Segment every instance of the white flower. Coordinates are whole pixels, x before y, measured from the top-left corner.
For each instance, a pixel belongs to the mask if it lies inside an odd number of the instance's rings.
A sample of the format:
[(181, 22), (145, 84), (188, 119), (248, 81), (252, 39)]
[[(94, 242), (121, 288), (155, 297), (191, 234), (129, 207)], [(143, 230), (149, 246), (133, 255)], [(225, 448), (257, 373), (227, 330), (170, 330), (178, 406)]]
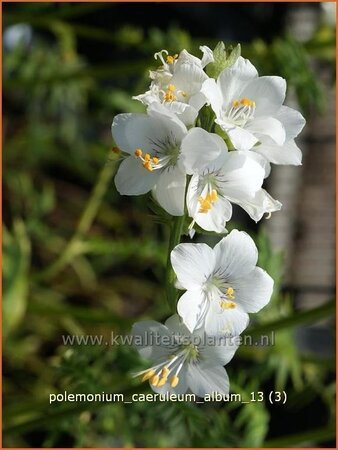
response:
[(150, 359), (154, 365), (148, 369), (137, 374), (134, 376), (142, 376), (143, 381), (149, 380), (151, 388), (156, 392), (162, 394), (167, 393), (182, 394), (189, 391), (200, 397), (215, 392), (227, 395), (229, 391), (229, 381), (226, 371), (223, 366), (229, 362), (237, 349), (236, 342), (230, 338), (217, 338), (208, 337), (202, 329), (191, 334), (187, 328), (181, 321), (177, 314), (169, 318), (164, 325), (154, 321), (137, 322), (132, 328), (134, 344), (143, 358)]
[[(158, 70), (149, 72), (152, 80), (149, 90), (144, 94), (133, 97), (146, 105), (149, 105), (154, 102), (162, 103), (167, 109), (176, 114), (187, 125), (192, 125), (196, 119), (199, 109), (205, 104), (206, 100), (204, 96), (200, 91), (203, 83), (208, 77), (203, 69), (209, 62), (213, 61), (212, 51), (207, 46), (202, 46), (203, 57), (202, 60), (193, 56), (184, 50), (178, 55), (168, 55), (168, 51), (164, 50), (155, 54), (155, 59), (161, 59), (162, 65)], [(166, 59), (163, 58), (165, 53)]]
[(225, 225), (232, 215), (232, 203), (242, 206), (255, 221), (266, 212), (272, 212), (273, 208), (268, 205), (261, 189), (265, 174), (261, 162), (263, 158), (250, 152), (233, 151), (229, 153), (223, 139), (217, 135), (206, 131), (200, 128), (192, 128), (182, 142), (182, 161), (188, 174), (192, 174), (187, 193), (187, 207), (189, 215), (193, 220), (191, 227), (196, 223), (205, 230), (219, 232), (224, 231)]
[(177, 306), (179, 314), (190, 331), (197, 329), (203, 326), (207, 334), (214, 335), (225, 333), (232, 335), (240, 334), (246, 328), (249, 319), (248, 314), (257, 312), (269, 302), (273, 289), (273, 280), (265, 271), (256, 266), (258, 254), (254, 241), (244, 232), (233, 230), (230, 234), (221, 240), (213, 249), (205, 244), (180, 244), (174, 248), (171, 254), (171, 260), (173, 268), (177, 276), (179, 287), (187, 290), (180, 298)]
[(119, 149), (130, 155), (123, 160), (115, 177), (115, 182), (118, 192), (123, 195), (141, 195), (153, 190), (153, 195), (162, 207), (170, 214), (175, 216), (184, 215), (184, 200), (186, 180), (186, 175), (180, 162), (180, 148), (181, 142), (187, 131), (186, 127), (175, 115), (171, 113), (160, 104), (152, 104), (148, 109), (147, 114), (136, 113), (120, 114), (115, 117), (112, 126), (112, 135)]
[(231, 67), (223, 70), (217, 80), (209, 79), (204, 82), (201, 90), (206, 97), (216, 115), (216, 121), (229, 136), (236, 150), (249, 150), (260, 141), (260, 136), (268, 136), (276, 144), (280, 146), (285, 143), (289, 127), (294, 127), (295, 117), (297, 123), (303, 119), (299, 112), (282, 106), (285, 98), (286, 83), (283, 78), (275, 76), (267, 76), (259, 77), (256, 68), (246, 59), (239, 57), (235, 64)]
[(302, 130), (305, 124), (305, 120), (299, 112), (286, 106), (282, 106), (276, 114), (275, 116), (283, 125), (286, 132), (286, 137), (284, 145), (277, 145), (270, 137), (262, 135), (257, 135), (259, 141), (251, 150), (260, 154), (270, 163), (282, 165), (301, 165), (302, 159), (302, 155), (301, 151), (296, 144), (294, 139), (297, 137)]

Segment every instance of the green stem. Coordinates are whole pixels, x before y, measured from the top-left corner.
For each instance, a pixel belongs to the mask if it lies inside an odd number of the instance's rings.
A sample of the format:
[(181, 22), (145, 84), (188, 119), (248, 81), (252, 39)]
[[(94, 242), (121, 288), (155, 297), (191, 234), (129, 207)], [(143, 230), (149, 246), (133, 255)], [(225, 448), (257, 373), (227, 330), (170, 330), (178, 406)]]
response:
[(74, 234), (60, 255), (52, 264), (35, 276), (35, 280), (49, 280), (57, 274), (75, 258), (79, 254), (83, 241), (83, 237), (89, 230), (94, 220), (112, 177), (115, 171), (115, 164), (111, 163), (106, 163), (100, 173), (98, 179), (87, 204), (80, 218)]
[(170, 255), (173, 248), (180, 243), (180, 240), (185, 219), (185, 215), (173, 218), (171, 225), (170, 236), (169, 240), (167, 261), (166, 268), (165, 279), (165, 283), (167, 299), (170, 308), (173, 313), (176, 311), (176, 303), (178, 294), (176, 289), (174, 285), (175, 279), (175, 275), (172, 269), (171, 264)]
[(333, 314), (335, 310), (335, 301), (330, 301), (316, 308), (306, 311), (301, 312), (297, 312), (290, 316), (271, 322), (264, 324), (258, 325), (248, 330), (246, 334), (254, 336), (265, 334), (271, 332), (275, 332), (282, 329), (298, 326), (307, 323), (313, 323), (321, 319)]

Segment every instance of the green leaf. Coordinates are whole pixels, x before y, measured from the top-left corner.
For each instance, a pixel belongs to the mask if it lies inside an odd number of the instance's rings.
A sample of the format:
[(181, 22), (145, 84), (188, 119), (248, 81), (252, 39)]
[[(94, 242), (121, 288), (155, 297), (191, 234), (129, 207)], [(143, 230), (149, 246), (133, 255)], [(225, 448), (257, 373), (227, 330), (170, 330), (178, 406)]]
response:
[(226, 68), (231, 67), (237, 60), (241, 54), (241, 47), (239, 43), (236, 47), (228, 46), (227, 49), (223, 42), (219, 42), (216, 46), (213, 52), (214, 62), (209, 64), (207, 67), (207, 73), (210, 77), (217, 78), (222, 71)]

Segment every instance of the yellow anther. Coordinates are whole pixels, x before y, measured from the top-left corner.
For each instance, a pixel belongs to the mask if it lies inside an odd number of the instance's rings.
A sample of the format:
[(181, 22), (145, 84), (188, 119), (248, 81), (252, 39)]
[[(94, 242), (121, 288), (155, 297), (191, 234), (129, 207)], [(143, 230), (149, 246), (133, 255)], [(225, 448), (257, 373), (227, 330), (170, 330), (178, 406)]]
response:
[(171, 379), (170, 383), (171, 387), (175, 388), (178, 384), (179, 383), (179, 379), (177, 375), (174, 375)]
[(221, 308), (224, 309), (234, 309), (236, 307), (236, 303), (223, 300), (220, 303)]
[(234, 289), (232, 287), (228, 287), (230, 288), (227, 288), (226, 293), (227, 297), (231, 298), (229, 299), (233, 299), (235, 298), (234, 293)]
[(150, 162), (151, 161), (146, 161), (144, 162), (143, 163), (143, 167), (150, 172), (154, 171), (153, 170), (153, 168)]
[(144, 161), (146, 161), (146, 162), (150, 161), (151, 158), (150, 154), (146, 153), (144, 156)]
[(176, 59), (178, 58), (178, 54), (174, 54), (176, 55), (168, 55), (166, 59), (166, 62), (169, 64), (173, 64)]
[(167, 377), (162, 377), (157, 384), (157, 387), (160, 387), (164, 385), (164, 383), (165, 385), (167, 381)]
[(155, 371), (154, 369), (150, 369), (143, 375), (142, 380), (142, 382), (147, 380), (151, 378), (155, 375)]
[(120, 149), (117, 147), (115, 146), (112, 148), (112, 152), (116, 154), (120, 153)]
[(143, 153), (141, 149), (139, 148), (137, 148), (134, 153), (136, 157), (141, 157)]
[(174, 92), (176, 88), (175, 89), (175, 85), (171, 84), (169, 84), (167, 90), (173, 92)]
[(234, 108), (238, 108), (239, 106), (254, 107), (256, 106), (255, 102), (252, 100), (248, 98), (245, 97), (239, 100), (234, 100), (232, 103), (232, 104)]
[(216, 190), (215, 189), (213, 190), (212, 191), (210, 195), (210, 198), (211, 202), (215, 202), (218, 198), (218, 195)]
[(188, 94), (184, 91), (182, 91), (180, 92), (183, 97), (186, 97), (187, 95)]
[(154, 164), (158, 164), (159, 160), (157, 157), (153, 157), (152, 160)]
[(168, 89), (165, 93), (164, 96), (164, 101), (167, 102), (172, 102), (176, 100), (178, 98), (174, 95), (173, 91), (172, 91)]
[(198, 202), (199, 200), (200, 206), (199, 212), (202, 213), (206, 213), (211, 209), (212, 205), (216, 200), (217, 202), (218, 196), (217, 191), (214, 189), (203, 198), (204, 197), (199, 197)]
[(169, 368), (165, 366), (165, 367), (162, 368), (161, 372), (161, 376), (163, 377), (167, 377), (170, 372), (170, 369)]
[(159, 377), (158, 375), (154, 375), (150, 380), (150, 383), (154, 386), (156, 387), (158, 385), (159, 381)]

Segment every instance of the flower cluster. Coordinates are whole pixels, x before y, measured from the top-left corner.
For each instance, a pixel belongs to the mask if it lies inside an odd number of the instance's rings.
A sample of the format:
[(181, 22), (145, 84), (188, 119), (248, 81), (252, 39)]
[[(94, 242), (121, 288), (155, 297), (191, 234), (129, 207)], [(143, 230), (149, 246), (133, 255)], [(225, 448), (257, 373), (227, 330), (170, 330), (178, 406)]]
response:
[[(192, 236), (195, 228), (217, 233), (226, 233), (226, 225), (232, 215), (232, 204), (238, 204), (255, 222), (281, 208), (281, 203), (271, 197), (262, 186), (271, 169), (270, 163), (301, 165), (301, 152), (294, 141), (306, 122), (299, 112), (284, 105), (286, 90), (286, 80), (277, 76), (260, 76), (250, 61), (239, 56), (233, 61), (225, 51), (223, 60), (206, 46), (201, 46), (202, 58), (197, 58), (184, 50), (179, 54), (169, 55), (165, 49), (154, 55), (161, 65), (150, 73), (151, 84), (148, 91), (133, 98), (146, 105), (146, 113), (116, 115), (112, 125), (112, 134), (122, 160), (115, 179), (116, 188), (121, 195), (142, 195), (151, 191), (155, 201), (171, 216), (186, 216), (190, 218), (188, 232)], [(219, 337), (239, 335), (248, 325), (248, 313), (256, 313), (269, 302), (273, 288), (273, 280), (265, 271), (256, 266), (258, 255), (254, 242), (246, 233), (233, 230), (212, 249), (205, 244), (179, 243), (171, 252), (171, 265), (177, 277), (176, 288), (186, 290), (177, 303), (177, 313), (163, 325), (156, 322), (140, 322), (134, 326), (133, 333), (138, 336), (153, 332), (172, 339), (155, 345), (140, 343), (136, 346), (143, 357), (153, 360), (154, 366), (140, 374), (143, 380), (149, 380), (152, 389), (158, 392), (185, 392), (189, 390), (200, 396), (216, 391), (227, 394), (229, 385), (224, 366), (235, 353), (236, 345), (216, 341), (216, 345), (196, 344), (194, 337), (204, 335)]]

